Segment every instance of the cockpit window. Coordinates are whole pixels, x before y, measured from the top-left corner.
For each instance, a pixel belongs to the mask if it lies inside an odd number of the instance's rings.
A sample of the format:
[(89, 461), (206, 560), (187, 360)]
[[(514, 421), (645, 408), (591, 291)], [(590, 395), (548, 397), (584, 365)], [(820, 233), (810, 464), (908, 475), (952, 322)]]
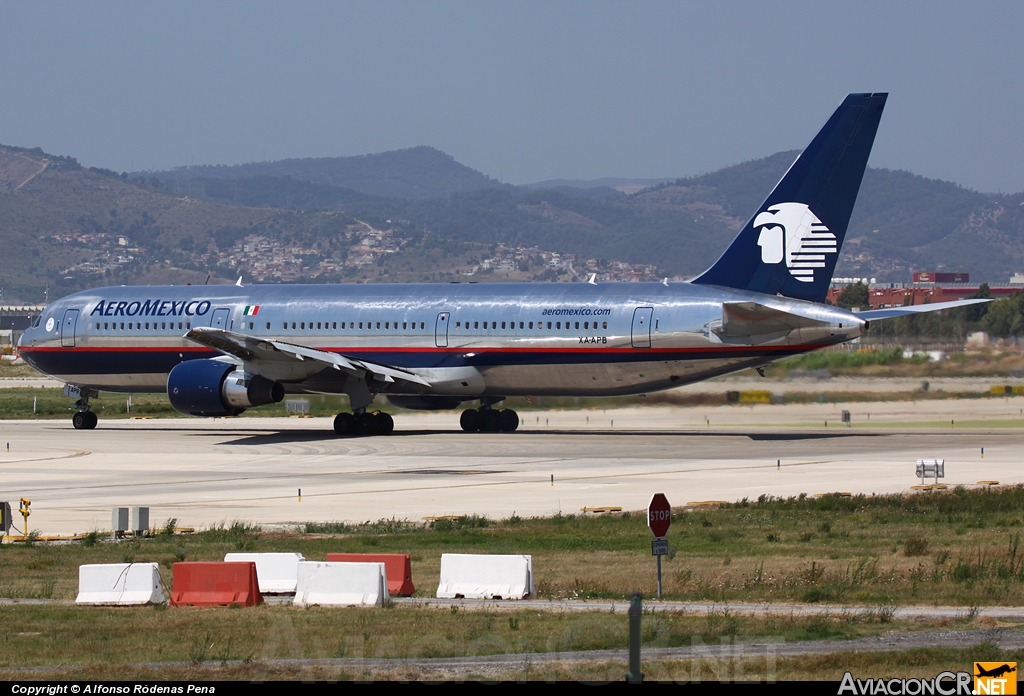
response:
[(31, 328), (36, 328), (40, 325), (41, 319), (41, 315), (36, 317), (35, 317), (31, 325), (33, 327)]

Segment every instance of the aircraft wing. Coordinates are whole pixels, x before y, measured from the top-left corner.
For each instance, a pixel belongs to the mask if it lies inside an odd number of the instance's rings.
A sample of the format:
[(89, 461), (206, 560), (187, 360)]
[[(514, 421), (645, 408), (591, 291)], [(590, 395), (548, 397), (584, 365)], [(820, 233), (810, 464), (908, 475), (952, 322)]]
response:
[(185, 338), (248, 362), (261, 363), (299, 362), (309, 360), (317, 362), (362, 378), (368, 373), (378, 380), (386, 382), (406, 381), (429, 387), (430, 382), (417, 375), (402, 369), (304, 346), (276, 340), (254, 337), (226, 330), (209, 327), (196, 327), (186, 333)]
[(722, 308), (722, 326), (715, 330), (717, 334), (736, 338), (783, 333), (799, 328), (820, 327), (829, 326), (825, 322), (776, 309), (754, 302), (724, 302)]
[(861, 311), (856, 313), (859, 317), (869, 321), (894, 317), (937, 311), (993, 301), (990, 299), (977, 298), (957, 301), (909, 306), (894, 307), (874, 310)]

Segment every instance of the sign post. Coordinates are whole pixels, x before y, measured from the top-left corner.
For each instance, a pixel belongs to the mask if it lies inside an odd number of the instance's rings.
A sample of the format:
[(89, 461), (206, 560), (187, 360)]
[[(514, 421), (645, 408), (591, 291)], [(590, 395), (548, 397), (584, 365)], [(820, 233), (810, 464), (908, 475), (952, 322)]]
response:
[(662, 594), (662, 578), (661, 557), (668, 554), (668, 544), (666, 536), (671, 523), (671, 507), (665, 495), (661, 493), (656, 493), (652, 497), (648, 507), (648, 525), (655, 538), (652, 542), (652, 554), (657, 558), (657, 595), (660, 600)]

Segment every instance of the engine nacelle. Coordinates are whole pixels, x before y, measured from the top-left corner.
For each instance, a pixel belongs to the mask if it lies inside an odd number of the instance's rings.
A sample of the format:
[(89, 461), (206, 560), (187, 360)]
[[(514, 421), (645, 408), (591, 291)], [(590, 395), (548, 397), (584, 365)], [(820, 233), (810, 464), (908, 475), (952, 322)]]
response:
[(167, 391), (170, 402), (175, 410), (186, 415), (214, 417), (238, 415), (248, 408), (282, 401), (284, 397), (284, 389), (281, 384), (240, 370), (234, 364), (208, 359), (185, 361), (174, 367), (168, 376)]

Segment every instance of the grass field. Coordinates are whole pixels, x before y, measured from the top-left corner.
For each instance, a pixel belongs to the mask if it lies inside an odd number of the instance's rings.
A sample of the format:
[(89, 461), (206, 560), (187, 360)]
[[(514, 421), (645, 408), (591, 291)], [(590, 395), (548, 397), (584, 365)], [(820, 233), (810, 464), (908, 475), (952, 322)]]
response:
[[(790, 370), (826, 370), (834, 376), (889, 377), (989, 377), (996, 381), (1022, 382), (1009, 377), (1011, 370), (1024, 369), (1024, 353), (987, 351), (951, 354), (948, 360), (933, 363), (922, 357), (903, 358), (902, 349), (881, 349), (861, 351), (820, 351), (779, 361), (766, 368), (768, 378), (783, 378)], [(728, 383), (721, 383), (721, 393), (685, 393), (669, 391), (642, 396), (597, 398), (537, 397), (528, 402), (521, 398), (509, 398), (503, 405), (523, 412), (548, 409), (586, 408), (601, 409), (642, 405), (711, 406), (727, 404)], [(48, 418), (69, 418), (72, 412), (72, 400), (64, 397), (59, 388), (0, 388), (0, 419)], [(822, 392), (790, 392), (776, 398), (778, 403), (852, 403), (876, 401), (905, 401), (992, 398), (988, 391), (966, 392), (946, 392), (941, 390), (894, 392), (830, 392), (826, 381), (821, 386)], [(127, 395), (104, 392), (92, 401), (93, 409), (102, 418), (153, 417), (181, 417), (171, 407), (165, 394), (133, 395), (131, 413), (127, 411)], [(348, 408), (348, 396), (308, 395), (294, 398), (309, 401), (309, 414), (315, 416), (331, 416)], [(27, 365), (12, 365), (7, 361), (0, 361), (0, 377), (32, 377), (40, 374)], [(249, 410), (241, 417), (282, 416), (288, 414), (284, 402)], [(372, 408), (394, 413), (398, 410), (379, 397)]]
[[(1024, 517), (1024, 486), (923, 492), (905, 495), (768, 499), (697, 509), (677, 514), (668, 536), (671, 552), (664, 562), (664, 590), (666, 599), (755, 602), (855, 603), (859, 604), (1024, 605), (1024, 547), (1020, 546)], [(310, 523), (292, 533), (266, 533), (242, 523), (183, 536), (166, 536), (113, 543), (90, 537), (80, 544), (6, 544), (0, 547), (0, 597), (74, 599), (78, 564), (148, 561), (160, 563), (168, 586), (175, 560), (220, 560), (227, 551), (298, 551), (311, 560), (321, 560), (330, 552), (409, 552), (419, 596), (433, 596), (443, 552), (532, 554), (538, 595), (543, 598), (625, 599), (632, 591), (655, 592), (655, 577), (644, 513), (595, 516), (569, 515), (538, 519), (468, 517), (425, 524), (390, 520), (360, 524)]]
[(892, 377), (993, 377), (1009, 375), (1011, 370), (1024, 369), (1024, 353), (1016, 351), (1000, 351), (991, 349), (950, 353), (944, 360), (932, 361), (924, 355), (903, 358), (903, 348), (880, 348), (856, 350), (832, 350), (818, 351), (778, 361), (767, 367), (765, 372), (772, 377), (782, 377), (791, 370), (826, 370), (834, 376)]
[[(906, 495), (770, 499), (676, 511), (669, 537), (672, 553), (664, 562), (666, 599), (830, 605), (811, 615), (659, 612), (644, 617), (645, 646), (666, 647), (718, 642), (723, 636), (756, 636), (775, 640), (850, 639), (893, 631), (972, 628), (972, 610), (956, 621), (894, 621), (894, 605), (956, 605), (966, 607), (1024, 604), (1024, 550), (1020, 546), (1024, 514), (1024, 486), (989, 489), (958, 489)], [(209, 678), (213, 667), (217, 678), (365, 678), (365, 671), (323, 667), (265, 664), (263, 660), (350, 657), (432, 657), (623, 648), (626, 640), (627, 616), (605, 612), (581, 613), (521, 609), (512, 604), (484, 610), (397, 605), (388, 608), (298, 609), (286, 605), (251, 608), (96, 608), (59, 604), (5, 606), (0, 674), (17, 675), (2, 669), (51, 665), (55, 676), (86, 678)], [(93, 535), (76, 544), (4, 544), (0, 549), (0, 597), (72, 600), (76, 594), (79, 563), (157, 561), (168, 587), (174, 562), (185, 560), (220, 560), (229, 551), (296, 551), (315, 561), (330, 552), (401, 552), (411, 554), (417, 596), (433, 596), (443, 552), (532, 554), (539, 598), (626, 599), (633, 590), (654, 595), (655, 575), (643, 513), (594, 516), (570, 515), (539, 519), (465, 517), (426, 525), (388, 520), (361, 524), (309, 523), (290, 532), (265, 532), (242, 523), (179, 535), (115, 542)], [(957, 661), (1015, 658), (992, 647), (962, 651), (938, 649), (914, 652), (913, 659), (858, 655), (848, 659), (778, 658), (777, 679), (833, 679), (851, 666), (888, 675), (929, 676)], [(619, 679), (622, 665), (599, 664), (508, 669), (507, 678)], [(691, 679), (693, 663), (668, 662), (646, 665), (648, 676), (659, 679)], [(376, 677), (426, 678), (430, 673), (401, 668)], [(765, 673), (769, 666), (752, 658), (747, 673)], [(852, 604), (871, 609), (842, 612), (835, 605)], [(716, 679), (713, 670), (700, 678)]]
[[(622, 682), (627, 662), (534, 663), (487, 672), (462, 671), (454, 673), (414, 665), (402, 666), (385, 665), (359, 668), (311, 663), (287, 664), (269, 662), (264, 658), (225, 662), (205, 656), (201, 661), (188, 659), (177, 664), (155, 665), (108, 663), (86, 661), (75, 667), (34, 668), (27, 674), (21, 670), (0, 667), (0, 676), (8, 680), (29, 678), (39, 680), (100, 680), (114, 678), (127, 681), (165, 680), (300, 681), (438, 681), (447, 679), (478, 681), (577, 681), (593, 683)], [(1002, 650), (995, 646), (983, 644), (967, 648), (926, 648), (888, 652), (842, 652), (825, 655), (768, 658), (749, 656), (713, 657), (676, 660), (642, 660), (642, 671), (646, 681), (713, 684), (717, 682), (779, 682), (803, 680), (841, 680), (847, 670), (856, 678), (933, 678), (943, 671), (972, 671), (974, 661), (1024, 661), (1024, 651)]]
[[(667, 405), (685, 407), (729, 405), (726, 394), (727, 388), (724, 384), (721, 393), (692, 393), (662, 392), (640, 397), (577, 398), (569, 397), (534, 397), (529, 404), (524, 398), (509, 398), (501, 404), (521, 412), (567, 409), (607, 409), (624, 407)], [(74, 411), (72, 399), (64, 397), (61, 389), (18, 387), (0, 389), (0, 419), (69, 419)], [(946, 392), (941, 390), (896, 392), (829, 392), (824, 385), (821, 393), (789, 392), (780, 397), (773, 397), (773, 403), (797, 404), (808, 403), (863, 403), (884, 401), (901, 402), (936, 400), (1005, 398), (1002, 394), (994, 396), (987, 391), (969, 392)], [(174, 410), (164, 394), (137, 394), (132, 396), (131, 411), (128, 410), (127, 395), (104, 392), (91, 400), (92, 409), (103, 419), (140, 417), (161, 418), (184, 418)], [(309, 415), (320, 417), (332, 416), (348, 409), (348, 396), (306, 395), (297, 398), (309, 402)], [(248, 410), (239, 417), (278, 417), (290, 415), (284, 402)], [(378, 396), (371, 409), (395, 413), (402, 412)], [(739, 409), (745, 404), (732, 404)]]
[[(243, 609), (217, 608), (86, 608), (47, 605), (5, 607), (5, 652), (0, 658), (0, 667), (104, 664), (131, 662), (248, 662), (270, 659), (457, 657), (479, 655), (619, 649), (628, 644), (628, 616), (598, 611), (586, 613), (507, 609), (472, 611), (406, 606), (383, 608), (298, 609), (288, 606), (265, 606)], [(681, 612), (649, 614), (643, 618), (643, 640), (646, 647), (688, 647), (694, 644), (719, 644), (722, 636), (770, 637), (776, 641), (859, 638), (894, 631), (968, 627), (969, 622), (891, 622), (885, 612), (872, 611), (838, 616), (824, 613), (804, 618), (786, 615), (753, 617), (720, 612), (704, 616)]]

